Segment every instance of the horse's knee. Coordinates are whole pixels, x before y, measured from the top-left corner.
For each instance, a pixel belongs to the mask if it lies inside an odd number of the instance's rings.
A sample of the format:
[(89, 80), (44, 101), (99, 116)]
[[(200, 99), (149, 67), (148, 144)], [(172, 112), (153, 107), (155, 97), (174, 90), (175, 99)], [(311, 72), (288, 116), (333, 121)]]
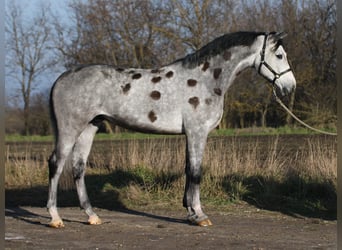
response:
[(200, 167), (196, 168), (186, 168), (186, 176), (188, 179), (190, 184), (200, 184), (202, 177), (202, 172)]
[(78, 180), (79, 179), (83, 176), (85, 167), (85, 163), (83, 159), (80, 159), (74, 163), (73, 166), (72, 172), (74, 180)]
[(57, 166), (56, 161), (57, 161), (55, 152), (53, 152), (49, 158), (48, 161), (49, 173), (49, 177), (50, 179), (54, 177), (56, 173), (57, 169)]
[(201, 181), (202, 178), (202, 174), (200, 173), (196, 173), (192, 175), (190, 175), (190, 182), (193, 184), (199, 185)]

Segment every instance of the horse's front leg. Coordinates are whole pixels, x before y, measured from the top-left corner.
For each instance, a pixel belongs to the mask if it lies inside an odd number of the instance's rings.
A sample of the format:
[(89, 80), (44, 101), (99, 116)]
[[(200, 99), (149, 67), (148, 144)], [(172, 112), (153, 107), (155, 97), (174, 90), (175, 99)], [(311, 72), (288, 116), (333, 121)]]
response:
[(185, 166), (186, 179), (185, 190), (183, 200), (183, 206), (187, 209), (188, 213), (188, 220), (192, 223), (194, 223), (200, 226), (208, 226), (212, 225), (211, 221), (209, 220), (207, 215), (202, 211), (200, 199), (200, 193), (201, 171), (201, 164), (204, 150), (206, 143), (207, 138), (207, 134), (187, 134), (186, 153), (186, 168)]

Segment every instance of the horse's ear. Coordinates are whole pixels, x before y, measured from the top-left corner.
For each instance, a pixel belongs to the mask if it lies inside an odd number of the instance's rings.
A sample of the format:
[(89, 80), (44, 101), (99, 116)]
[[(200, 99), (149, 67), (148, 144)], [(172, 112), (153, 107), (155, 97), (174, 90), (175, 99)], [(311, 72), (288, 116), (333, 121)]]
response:
[(271, 32), (270, 35), (270, 39), (271, 43), (272, 43), (276, 45), (276, 49), (280, 43), (281, 43), (282, 39), (286, 37), (287, 35), (287, 33), (283, 32)]
[(286, 32), (278, 32), (280, 33), (276, 33), (275, 36), (275, 40), (280, 40), (284, 38), (288, 35)]

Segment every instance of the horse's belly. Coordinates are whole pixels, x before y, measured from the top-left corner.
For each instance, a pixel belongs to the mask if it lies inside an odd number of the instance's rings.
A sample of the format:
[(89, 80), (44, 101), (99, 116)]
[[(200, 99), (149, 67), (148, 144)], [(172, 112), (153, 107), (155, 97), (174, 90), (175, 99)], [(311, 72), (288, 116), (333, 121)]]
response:
[(182, 118), (180, 114), (173, 114), (173, 112), (169, 112), (164, 114), (162, 114), (155, 110), (151, 109), (151, 110), (143, 112), (134, 112), (132, 113), (127, 111), (117, 115), (113, 116), (114, 120), (120, 125), (134, 130), (142, 132), (168, 134), (179, 134), (183, 132)]

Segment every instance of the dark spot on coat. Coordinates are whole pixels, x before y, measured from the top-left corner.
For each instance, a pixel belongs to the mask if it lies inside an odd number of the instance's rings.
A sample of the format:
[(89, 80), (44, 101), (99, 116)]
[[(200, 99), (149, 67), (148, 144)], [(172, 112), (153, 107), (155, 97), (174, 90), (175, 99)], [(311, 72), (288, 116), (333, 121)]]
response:
[(140, 73), (136, 73), (132, 75), (132, 79), (137, 79), (141, 78), (142, 75)]
[(125, 84), (127, 85), (121, 86), (121, 87), (123, 91), (124, 94), (128, 94), (126, 93), (130, 90), (131, 86), (130, 83)]
[(123, 72), (125, 70), (122, 68), (116, 68), (115, 70), (118, 72)]
[(106, 78), (112, 78), (112, 77), (110, 73), (104, 70), (101, 70), (101, 72), (104, 76)]
[(223, 54), (223, 57), (225, 61), (226, 61), (230, 60), (231, 56), (231, 52), (226, 50)]
[(210, 63), (206, 61), (203, 65), (202, 67), (202, 71), (205, 71), (209, 68), (210, 64)]
[(151, 98), (155, 100), (159, 100), (161, 96), (161, 93), (158, 91), (152, 91), (150, 95)]
[(196, 109), (200, 102), (198, 97), (191, 97), (193, 98), (189, 98), (188, 103), (192, 105), (194, 109)]
[(192, 87), (196, 86), (197, 82), (197, 80), (191, 79), (187, 80), (187, 82), (188, 86)]
[(127, 73), (132, 74), (136, 73), (135, 72), (134, 70), (131, 70)]
[(161, 81), (162, 78), (159, 76), (158, 77), (154, 77), (150, 80), (154, 83), (157, 83)]
[(223, 95), (222, 94), (222, 90), (219, 88), (214, 88), (214, 93), (218, 95), (219, 96)]
[(206, 98), (205, 101), (206, 104), (209, 105), (212, 103), (212, 99), (210, 98)]
[(220, 68), (215, 68), (214, 70), (213, 77), (214, 75), (214, 79), (218, 79), (222, 71), (222, 69)]
[(173, 71), (168, 71), (170, 72), (167, 72), (165, 76), (168, 78), (171, 78), (173, 75), (174, 74)]
[(157, 117), (153, 110), (149, 112), (148, 117), (152, 123), (156, 121), (157, 119)]

